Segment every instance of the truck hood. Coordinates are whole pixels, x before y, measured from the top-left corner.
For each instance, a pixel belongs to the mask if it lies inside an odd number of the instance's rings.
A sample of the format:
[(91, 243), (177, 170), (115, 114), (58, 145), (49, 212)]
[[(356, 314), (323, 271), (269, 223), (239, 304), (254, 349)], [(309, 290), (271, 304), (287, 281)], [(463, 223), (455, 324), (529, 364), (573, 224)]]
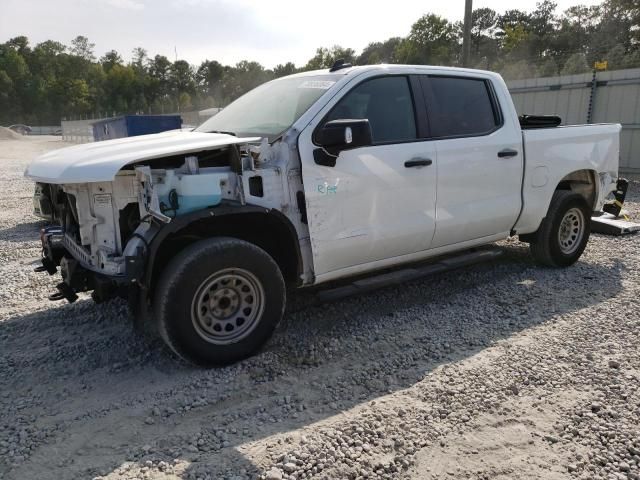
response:
[(45, 183), (60, 184), (112, 181), (117, 173), (126, 165), (156, 158), (180, 154), (185, 154), (232, 145), (259, 141), (261, 137), (239, 138), (232, 135), (175, 130), (161, 133), (77, 145), (49, 152), (35, 159), (25, 171), (25, 176), (33, 180)]

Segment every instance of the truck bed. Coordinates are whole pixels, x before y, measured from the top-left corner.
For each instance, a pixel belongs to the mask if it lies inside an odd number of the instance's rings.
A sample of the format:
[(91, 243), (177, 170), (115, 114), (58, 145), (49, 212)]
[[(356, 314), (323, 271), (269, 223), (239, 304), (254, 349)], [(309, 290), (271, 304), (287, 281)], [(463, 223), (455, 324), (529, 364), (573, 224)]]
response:
[(593, 124), (522, 130), (525, 160), (522, 194), (523, 209), (514, 229), (520, 234), (530, 233), (536, 230), (541, 220), (546, 214), (554, 191), (558, 185), (568, 174), (578, 171), (595, 175), (597, 190), (593, 210), (601, 209), (606, 197), (615, 187), (617, 179), (618, 160), (620, 151), (619, 136), (621, 124)]

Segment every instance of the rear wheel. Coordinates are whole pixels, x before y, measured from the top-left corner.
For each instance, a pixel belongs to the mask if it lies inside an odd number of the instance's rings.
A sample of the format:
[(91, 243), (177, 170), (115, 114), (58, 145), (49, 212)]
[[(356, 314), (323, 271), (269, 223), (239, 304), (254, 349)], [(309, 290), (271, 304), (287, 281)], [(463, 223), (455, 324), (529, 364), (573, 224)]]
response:
[(530, 249), (533, 256), (538, 262), (548, 266), (561, 267), (570, 266), (578, 260), (584, 251), (590, 235), (591, 210), (585, 199), (581, 195), (565, 190), (559, 190), (554, 193), (548, 213), (537, 231), (530, 236)]
[(155, 312), (160, 334), (173, 351), (188, 361), (205, 366), (227, 364), (243, 359), (257, 351), (269, 338), (282, 316), (285, 304), (285, 284), (278, 266), (270, 256), (257, 246), (238, 239), (221, 237), (201, 241), (180, 252), (165, 269), (158, 285), (155, 303)]

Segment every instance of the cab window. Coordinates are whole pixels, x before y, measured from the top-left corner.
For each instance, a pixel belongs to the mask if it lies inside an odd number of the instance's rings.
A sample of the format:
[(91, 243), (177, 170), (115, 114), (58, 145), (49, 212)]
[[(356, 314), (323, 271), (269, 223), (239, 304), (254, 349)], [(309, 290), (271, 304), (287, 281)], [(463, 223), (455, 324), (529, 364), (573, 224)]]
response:
[(374, 144), (387, 143), (394, 143), (414, 140), (417, 139), (414, 106), (408, 79), (404, 76), (389, 76), (368, 80), (357, 86), (343, 97), (334, 107), (327, 117), (327, 121), (342, 119), (368, 119), (372, 130), (372, 136)]
[(500, 125), (500, 118), (488, 85), (485, 80), (472, 78), (439, 76), (423, 76), (421, 80), (426, 99), (426, 103), (430, 124), (432, 137), (438, 138), (447, 137), (474, 136), (483, 135), (493, 131)]

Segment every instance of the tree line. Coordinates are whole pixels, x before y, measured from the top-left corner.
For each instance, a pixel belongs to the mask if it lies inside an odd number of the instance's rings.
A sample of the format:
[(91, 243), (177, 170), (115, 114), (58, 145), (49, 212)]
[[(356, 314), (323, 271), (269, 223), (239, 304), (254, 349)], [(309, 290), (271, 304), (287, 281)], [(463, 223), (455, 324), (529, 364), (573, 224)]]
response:
[[(462, 53), (462, 24), (434, 14), (425, 14), (413, 24), (408, 35), (370, 43), (359, 54), (353, 49), (340, 46), (318, 48), (312, 58), (302, 67), (288, 61), (269, 69), (255, 61), (242, 61), (234, 65), (223, 65), (215, 60), (206, 60), (196, 67), (183, 60), (172, 61), (162, 55), (150, 56), (144, 48), (135, 48), (128, 62), (114, 49), (96, 59), (93, 45), (87, 37), (78, 36), (67, 45), (49, 39), (32, 47), (26, 35), (15, 37), (0, 45), (0, 123), (57, 124), (60, 119), (130, 113), (165, 113), (224, 105), (263, 82), (296, 72), (330, 67), (339, 58), (356, 65), (387, 63), (422, 64), (460, 66)], [(507, 79), (582, 73), (590, 70), (595, 62), (607, 60), (610, 69), (640, 67), (640, 2), (636, 0), (605, 0), (602, 4), (589, 7), (578, 5), (558, 14), (554, 1), (544, 0), (531, 12), (515, 9), (499, 13), (489, 8), (474, 9), (472, 18), (470, 67), (499, 71)]]

